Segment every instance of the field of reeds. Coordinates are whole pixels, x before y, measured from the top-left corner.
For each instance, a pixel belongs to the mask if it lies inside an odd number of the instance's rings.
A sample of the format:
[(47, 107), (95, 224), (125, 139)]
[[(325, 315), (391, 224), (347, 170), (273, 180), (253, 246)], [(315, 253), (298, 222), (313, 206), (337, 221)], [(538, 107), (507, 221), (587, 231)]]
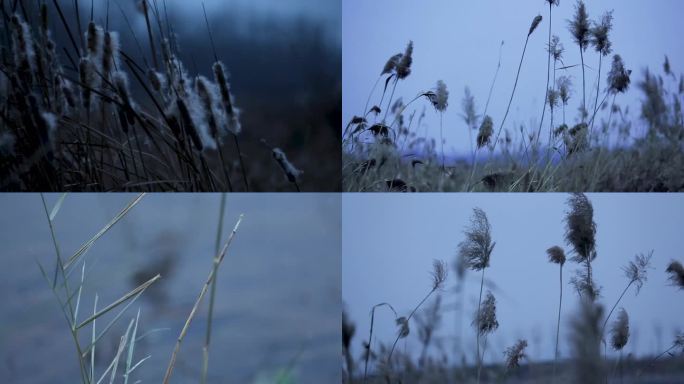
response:
[[(340, 79), (332, 48), (307, 36), (297, 50), (275, 50), (269, 45), (248, 40), (224, 46), (226, 27), (218, 21), (233, 21), (237, 15), (208, 15), (202, 1), (195, 5), (204, 11), (204, 18), (189, 20), (171, 16), (175, 2), (148, 0), (137, 1), (137, 12), (117, 2), (42, 1), (8, 0), (0, 2), (2, 17), (2, 60), (0, 67), (0, 190), (23, 191), (262, 191), (339, 190), (339, 139), (332, 128), (339, 125)], [(254, 59), (253, 70), (245, 74), (259, 91), (236, 93), (225, 56), (243, 56)], [(183, 52), (176, 23), (192, 23), (203, 36), (198, 45)], [(304, 78), (295, 68), (297, 57), (323, 56), (321, 64), (332, 63)], [(291, 80), (303, 83), (285, 87), (273, 79), (282, 75), (257, 73), (265, 68), (292, 71)], [(306, 34), (317, 26), (293, 25), (286, 28)], [(269, 68), (260, 58), (269, 51), (274, 56)], [(144, 33), (136, 32), (132, 25), (145, 24)], [(273, 32), (281, 26), (267, 25)], [(114, 21), (123, 30), (113, 30)]]
[[(351, 247), (356, 255), (360, 249), (389, 250), (373, 262), (362, 257), (348, 266), (364, 270), (353, 272), (354, 276), (388, 277), (378, 284), (365, 284), (346, 298), (347, 308), (343, 309), (342, 338), (344, 383), (680, 383), (684, 375), (684, 335), (678, 327), (673, 337), (666, 336), (662, 349), (650, 354), (640, 353), (633, 347), (640, 329), (630, 323), (630, 313), (639, 317), (645, 309), (642, 289), (650, 284), (662, 284), (656, 305), (679, 306), (674, 313), (682, 314), (681, 295), (684, 289), (684, 269), (680, 260), (654, 256), (658, 250), (636, 251), (633, 256), (601, 254), (596, 244), (607, 240), (602, 234), (617, 230), (596, 225), (593, 203), (586, 195), (579, 193), (567, 197), (565, 215), (558, 221), (564, 231), (564, 244), (549, 244), (533, 258), (535, 266), (526, 265), (530, 259), (516, 255), (509, 238), (497, 246), (497, 236), (510, 228), (492, 227), (487, 212), (473, 207), (470, 218), (462, 232), (449, 239), (457, 247), (452, 263), (434, 259), (429, 279), (419, 272), (405, 273), (408, 262), (400, 259), (406, 255), (396, 254), (397, 248), (409, 253), (424, 248), (426, 242), (409, 246), (411, 240), (401, 240), (402, 246), (387, 246), (387, 235), (395, 231), (380, 227), (374, 234), (382, 246)], [(362, 329), (347, 312), (353, 301), (372, 296), (369, 302), (384, 298), (366, 291), (371, 287), (384, 286), (395, 280), (387, 275), (397, 273), (424, 283), (424, 291), (410, 294), (415, 303), (393, 301), (422, 285), (413, 281), (387, 288), (384, 292), (397, 292), (392, 301), (382, 301), (360, 311), (358, 303), (354, 304), (356, 316), (367, 316)], [(542, 339), (539, 332), (547, 327), (528, 319), (531, 331), (521, 332), (509, 323), (532, 317), (525, 310), (552, 309), (543, 315), (553, 326), (553, 337)], [(406, 211), (393, 217), (407, 217), (420, 221), (407, 233), (422, 232), (414, 227), (428, 216), (437, 214), (417, 214), (408, 207), (417, 208), (421, 206), (403, 199), (394, 201)], [(491, 264), (501, 265), (507, 257), (519, 259), (515, 268), (507, 267), (505, 282), (488, 276)], [(552, 282), (537, 275), (544, 263), (555, 278), (554, 286), (540, 286), (540, 281)], [(622, 265), (610, 267), (621, 272), (607, 277), (604, 269), (596, 270), (596, 262)], [(539, 357), (539, 343), (553, 346), (551, 359)], [(510, 307), (501, 315), (498, 298), (517, 305), (512, 313)], [(517, 341), (502, 343), (500, 327)], [(424, 251), (415, 260), (440, 256)], [(344, 239), (346, 245), (362, 240), (352, 236)], [(535, 287), (521, 291), (507, 284)], [(531, 296), (513, 297), (515, 293), (528, 292)], [(439, 236), (433, 236), (428, 242), (441, 242)], [(516, 241), (529, 242), (522, 236), (515, 236)], [(390, 203), (377, 210), (393, 209)], [(465, 306), (469, 301), (473, 312), (469, 313)], [(374, 220), (372, 225), (381, 225), (382, 220)], [(472, 284), (466, 284), (466, 277), (473, 279)], [(535, 345), (533, 354), (528, 351), (531, 345)], [(680, 316), (673, 322), (681, 324)], [(549, 299), (554, 303), (541, 303)]]
[[(410, 40), (404, 50), (388, 58), (385, 64), (375, 63), (380, 74), (367, 99), (365, 108), (354, 112), (353, 118), (343, 123), (343, 190), (407, 192), (428, 191), (601, 192), (671, 192), (684, 190), (684, 75), (678, 74), (666, 55), (661, 68), (632, 71), (611, 41), (612, 24), (625, 21), (614, 20), (612, 10), (590, 19), (583, 1), (572, 3), (546, 0), (548, 13), (530, 17), (530, 24), (520, 26), (519, 40), (521, 51), (515, 81), (512, 85), (497, 83), (500, 72), (515, 73), (515, 68), (501, 67), (501, 56), (487, 94), (480, 97), (484, 102), (479, 104), (467, 87), (461, 102), (454, 102), (455, 95), (441, 79), (418, 90), (402, 89), (403, 80), (410, 76), (413, 62), (422, 59), (413, 55), (414, 43)], [(529, 41), (545, 41), (546, 92), (539, 98), (545, 101), (541, 113), (529, 120), (539, 122), (524, 126), (507, 120), (511, 107), (520, 102), (515, 92), (523, 83), (526, 88), (534, 81), (519, 75), (526, 63)], [(443, 132), (454, 127), (441, 126), (446, 114), (459, 114), (462, 122), (458, 129), (467, 130), (470, 152), (452, 155), (446, 153)], [(635, 113), (621, 103), (628, 91), (640, 93), (639, 110)], [(574, 16), (564, 24), (553, 17), (557, 7), (574, 7)], [(428, 113), (438, 115), (439, 127), (431, 127), (440, 136), (426, 136), (425, 118)], [(506, 100), (506, 110), (495, 111), (488, 108), (493, 99)], [(561, 42), (556, 33), (566, 27), (573, 40)], [(417, 95), (408, 101), (396, 96), (399, 92)], [(577, 113), (569, 107), (571, 99), (580, 103)], [(577, 63), (571, 62), (578, 51)], [(545, 84), (532, 84), (539, 89)]]

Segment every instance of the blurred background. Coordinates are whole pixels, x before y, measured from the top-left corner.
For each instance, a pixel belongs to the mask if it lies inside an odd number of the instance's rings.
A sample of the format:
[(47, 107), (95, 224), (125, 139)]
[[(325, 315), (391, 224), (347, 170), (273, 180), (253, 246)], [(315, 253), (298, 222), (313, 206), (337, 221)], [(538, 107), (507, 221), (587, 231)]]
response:
[[(521, 338), (528, 341), (527, 355), (530, 362), (553, 361), (559, 296), (559, 265), (548, 262), (546, 249), (555, 245), (562, 246), (569, 258), (572, 254), (564, 239), (568, 194), (545, 193), (541, 194), (488, 194), (370, 195), (346, 194), (343, 199), (342, 297), (350, 318), (356, 325), (356, 335), (352, 345), (354, 358), (362, 356), (362, 339), (367, 341), (371, 309), (376, 303), (389, 302), (401, 316), (407, 316), (432, 287), (431, 271), (433, 258), (449, 263), (449, 275), (441, 295), (440, 326), (435, 333), (430, 355), (438, 359), (443, 351), (452, 365), (461, 362), (459, 351), (464, 351), (467, 364), (475, 363), (475, 332), (471, 323), (477, 310), (481, 273), (468, 270), (461, 282), (456, 276), (455, 269), (458, 245), (464, 238), (463, 231), (470, 221), (473, 208), (478, 207), (486, 211), (495, 243), (490, 266), (486, 269), (484, 289), (492, 291), (497, 301), (496, 315), (500, 325), (489, 337), (484, 360), (486, 364), (504, 361), (503, 351)], [(600, 302), (608, 312), (629, 282), (622, 269), (639, 253), (653, 252), (652, 263), (643, 287), (637, 296), (635, 286), (630, 287), (610, 320), (609, 327), (615, 319), (617, 310), (623, 306), (629, 315), (631, 337), (623, 352), (637, 359), (657, 355), (671, 346), (677, 332), (681, 332), (684, 313), (683, 292), (670, 285), (665, 269), (672, 259), (682, 262), (681, 229), (684, 224), (684, 196), (680, 194), (587, 194), (593, 205), (596, 225), (597, 257), (592, 265), (594, 279), (601, 288)], [(563, 299), (560, 332), (560, 359), (569, 358), (570, 320), (577, 311), (579, 302), (577, 292), (568, 283), (578, 266), (569, 259), (563, 269)], [(393, 314), (384, 306), (375, 312), (373, 348), (377, 351), (380, 343), (391, 345), (397, 334)], [(397, 343), (397, 348), (416, 358), (421, 350), (416, 322), (412, 319), (410, 335)], [(430, 307), (435, 299), (434, 295), (418, 312)], [(618, 356), (609, 346), (607, 353), (610, 359)], [(460, 281), (464, 290), (455, 291)]]
[[(255, 175), (251, 189), (269, 191), (284, 190), (291, 191), (291, 187), (261, 141), (265, 139), (269, 146), (282, 148), (292, 163), (304, 172), (301, 188), (308, 191), (340, 191), (341, 59), (341, 0), (290, 0), (286, 2), (275, 0), (148, 0), (151, 8), (151, 23), (156, 52), (160, 54), (157, 11), (166, 35), (166, 20), (170, 22), (171, 43), (191, 77), (199, 74), (212, 78), (213, 51), (204, 16), (204, 4), (218, 59), (224, 62), (228, 71), (236, 106), (241, 110), (242, 133), (241, 148), (246, 155), (245, 163), (252, 165), (248, 172)], [(145, 19), (140, 0), (112, 0), (84, 1), (58, 0), (73, 34), (77, 34), (75, 3), (79, 4), (80, 30), (85, 31), (94, 3), (93, 15), (97, 24), (119, 32), (122, 50), (144, 68), (146, 63), (152, 66), (152, 56)], [(48, 2), (50, 24), (57, 43), (62, 63), (69, 63), (62, 47), (71, 48), (71, 43), (55, 8)], [(38, 14), (38, 1), (23, 1), (27, 14), (35, 19)], [(134, 79), (130, 79), (138, 100), (150, 102)]]
[[(209, 366), (209, 382), (273, 383), (279, 375), (283, 383), (340, 383), (340, 263), (341, 203), (339, 194), (237, 194), (228, 196), (224, 221), (224, 242), (241, 212), (246, 215), (218, 273)], [(138, 334), (152, 332), (136, 344), (136, 360), (151, 355), (134, 373), (131, 379), (146, 382), (161, 382), (178, 335), (212, 267), (221, 196), (214, 194), (154, 194), (146, 196), (86, 253), (86, 278), (81, 301), (81, 319), (92, 311), (95, 293), (99, 295), (98, 308), (102, 308), (159, 272), (163, 277), (143, 294), (98, 345), (96, 368), (98, 378), (114, 356), (119, 340), (131, 318), (141, 311)], [(77, 382), (79, 373), (74, 346), (66, 321), (36, 262), (52, 274), (55, 256), (47, 220), (39, 194), (4, 194), (0, 200), (0, 259), (2, 263), (0, 289), (3, 293), (3, 303), (0, 307), (0, 377), (4, 383), (35, 383)], [(67, 196), (54, 222), (57, 238), (64, 258), (71, 255), (116, 215), (136, 195), (130, 194), (76, 194)], [(199, 382), (208, 306), (208, 294), (191, 325), (181, 348), (172, 382)], [(116, 310), (97, 323), (100, 330), (115, 315)], [(54, 205), (60, 195), (46, 195), (48, 208)], [(90, 326), (82, 331), (83, 344), (90, 335)], [(80, 278), (81, 263), (72, 277), (73, 282)]]

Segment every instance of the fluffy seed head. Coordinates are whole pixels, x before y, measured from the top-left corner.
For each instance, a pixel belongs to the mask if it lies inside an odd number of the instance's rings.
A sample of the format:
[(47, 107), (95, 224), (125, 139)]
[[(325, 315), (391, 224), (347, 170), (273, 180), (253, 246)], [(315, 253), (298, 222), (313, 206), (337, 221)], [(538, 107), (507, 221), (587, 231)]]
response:
[(394, 71), (401, 60), (403, 55), (402, 53), (398, 53), (389, 58), (382, 70), (381, 75), (392, 73)]
[(98, 58), (102, 51), (103, 33), (102, 28), (98, 26), (92, 21), (90, 21), (86, 33), (87, 49), (89, 56), (93, 59)]
[(551, 263), (555, 263), (560, 265), (563, 266), (566, 260), (566, 257), (564, 251), (561, 247), (557, 246), (552, 246), (554, 247), (551, 247), (546, 250), (548, 257), (548, 258)]
[(631, 71), (625, 69), (623, 61), (620, 55), (615, 54), (613, 58), (611, 69), (608, 74), (607, 79), (608, 85), (611, 92), (616, 93), (623, 93), (629, 88), (630, 82), (630, 77)]
[(593, 219), (593, 206), (587, 197), (582, 193), (576, 193), (571, 195), (567, 202), (570, 207), (570, 211), (566, 214), (566, 232), (565, 234), (566, 242), (573, 247), (575, 254), (572, 261), (583, 262), (589, 259), (592, 260), (596, 257), (594, 250), (596, 245), (595, 237), (596, 231), (596, 225)]
[(506, 366), (508, 370), (513, 369), (518, 367), (521, 360), (526, 357), (525, 353), (525, 349), (528, 344), (526, 340), (520, 339), (512, 346), (506, 349), (504, 353), (506, 360)]
[(547, 91), (547, 102), (550, 108), (553, 109), (559, 105), (559, 91), (553, 88), (549, 88)]
[(447, 276), (447, 267), (445, 262), (440, 260), (433, 260), (433, 270), (431, 273), (433, 280), (433, 290), (440, 289), (445, 281)]
[(528, 34), (528, 36), (532, 34), (533, 32), (538, 26), (542, 20), (542, 16), (541, 15), (537, 15), (533, 20), (530, 27)]
[(602, 17), (600, 23), (594, 23), (593, 27), (590, 30), (591, 42), (597, 52), (604, 56), (606, 56), (612, 52), (611, 43), (609, 37), (609, 33), (612, 28), (613, 11), (607, 11)]
[(559, 37), (556, 35), (554, 35), (551, 40), (547, 48), (547, 50), (552, 56), (555, 62), (556, 61), (562, 61), (562, 57), (564, 50), (563, 44), (560, 41)]
[(398, 79), (403, 79), (409, 76), (411, 72), (412, 58), (413, 46), (413, 42), (409, 40), (409, 42), (404, 53), (399, 61), (396, 66), (396, 71)]
[(559, 95), (563, 104), (567, 105), (570, 98), (570, 92), (571, 82), (568, 76), (560, 76), (557, 81), (557, 84)]
[(428, 93), (427, 96), (430, 101), (433, 105), (436, 110), (440, 112), (445, 111), (448, 105), (448, 99), (449, 93), (447, 89), (446, 85), (441, 79), (437, 83), (436, 91)]
[(119, 68), (119, 37), (117, 32), (113, 32), (107, 31), (104, 35), (103, 62), (103, 73), (106, 74), (110, 73), (113, 69)]
[(480, 126), (477, 138), (477, 149), (481, 148), (490, 143), (493, 132), (493, 123), (492, 118), (488, 115), (486, 115), (483, 120)]
[(491, 232), (491, 228), (485, 212), (479, 208), (474, 208), (472, 218), (471, 216), (470, 225), (464, 231), (465, 239), (459, 243), (458, 248), (459, 257), (463, 259), (470, 269), (477, 271), (485, 268), (489, 266), (490, 258), (492, 252), (495, 244), (492, 240)]
[(618, 351), (622, 349), (627, 343), (630, 335), (629, 326), (629, 318), (627, 312), (621, 307), (616, 319), (611, 328), (611, 345), (614, 350)]
[(481, 305), (480, 312), (475, 314), (475, 319), (472, 324), (476, 327), (478, 332), (482, 335), (490, 333), (497, 329), (499, 325), (496, 316), (496, 300), (492, 293), (488, 291)]
[(673, 286), (677, 287), (680, 289), (684, 289), (684, 266), (678, 261), (672, 260), (666, 269), (666, 273), (670, 274), (668, 278)]
[(635, 284), (638, 293), (647, 279), (647, 269), (649, 268), (651, 259), (653, 254), (652, 250), (648, 255), (640, 254), (636, 254), (634, 261), (630, 261), (627, 266), (623, 267), (625, 274), (628, 279)]
[(293, 183), (297, 181), (300, 176), (303, 172), (295, 167), (287, 158), (286, 154), (279, 148), (274, 148), (272, 151), (272, 157), (276, 160), (283, 170), (288, 180)]
[(218, 61), (213, 65), (213, 70), (216, 83), (218, 85), (222, 104), (225, 110), (227, 122), (227, 129), (237, 136), (241, 131), (241, 125), (239, 121), (239, 110), (234, 107), (233, 96), (231, 93), (224, 66), (222, 62)]
[(584, 1), (580, 0), (575, 4), (575, 13), (573, 19), (569, 23), (569, 29), (575, 41), (582, 50), (586, 50), (589, 40), (590, 24)]

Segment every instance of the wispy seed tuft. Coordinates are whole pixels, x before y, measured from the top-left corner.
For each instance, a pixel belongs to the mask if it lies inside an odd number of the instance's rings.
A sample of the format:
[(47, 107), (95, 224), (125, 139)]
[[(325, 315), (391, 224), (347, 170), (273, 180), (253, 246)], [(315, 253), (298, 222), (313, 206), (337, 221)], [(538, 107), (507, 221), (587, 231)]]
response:
[(622, 307), (618, 313), (617, 318), (613, 324), (611, 330), (611, 345), (613, 349), (617, 351), (622, 350), (627, 343), (629, 339), (630, 334), (629, 327), (629, 318), (627, 313)]
[(554, 246), (546, 250), (550, 262), (558, 264), (562, 266), (565, 263), (566, 259), (565, 253), (563, 249), (559, 246)]
[(666, 269), (666, 273), (670, 274), (668, 278), (673, 286), (677, 287), (680, 289), (684, 289), (684, 266), (678, 261), (672, 260)]

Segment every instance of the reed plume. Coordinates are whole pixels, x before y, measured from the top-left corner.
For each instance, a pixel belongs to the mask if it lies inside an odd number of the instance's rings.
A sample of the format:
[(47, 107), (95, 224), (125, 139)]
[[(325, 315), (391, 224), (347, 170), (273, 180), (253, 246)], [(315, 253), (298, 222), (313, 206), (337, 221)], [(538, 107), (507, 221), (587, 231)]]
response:
[(632, 285), (635, 285), (636, 289), (635, 293), (637, 296), (644, 283), (647, 279), (647, 271), (650, 267), (653, 250), (648, 255), (640, 254), (636, 254), (634, 261), (630, 261), (627, 266), (622, 268), (626, 276), (629, 280), (627, 285), (610, 311), (603, 324), (602, 331), (604, 330), (609, 319), (615, 309), (625, 294)]
[(504, 353), (506, 360), (506, 371), (511, 370), (519, 367), (520, 361), (526, 357), (525, 350), (528, 344), (526, 340), (520, 339), (512, 346), (507, 348)]
[(472, 323), (476, 328), (479, 344), (479, 337), (485, 337), (484, 345), (482, 349), (482, 354), (480, 354), (479, 347), (477, 353), (478, 353), (477, 360), (478, 358), (477, 382), (480, 383), (481, 370), (486, 348), (486, 336), (494, 331), (500, 326), (496, 316), (496, 300), (492, 293), (488, 291), (486, 294), (481, 306), (478, 306), (478, 310), (475, 314), (475, 318)]
[(590, 24), (584, 1), (578, 0), (575, 6), (575, 13), (573, 19), (569, 21), (569, 29), (576, 43), (579, 47), (581, 56), (582, 76), (583, 80), (583, 99), (582, 110), (583, 122), (586, 115), (586, 97), (585, 74), (584, 61), (583, 54), (587, 47), (590, 41)]
[(579, 192), (571, 195), (567, 202), (571, 210), (567, 212), (565, 220), (566, 226), (565, 238), (567, 243), (572, 246), (575, 255), (570, 259), (579, 264), (584, 264), (585, 270), (579, 272), (572, 282), (580, 293), (585, 293), (594, 301), (598, 295), (599, 291), (594, 283), (592, 275), (591, 263), (596, 257), (595, 249), (596, 245), (595, 234), (596, 236), (596, 225), (593, 219), (593, 207), (587, 196)]
[(673, 286), (677, 287), (680, 289), (684, 289), (684, 266), (678, 261), (672, 260), (666, 269), (666, 273), (669, 274), (668, 278)]
[(627, 343), (629, 339), (630, 334), (629, 327), (629, 318), (627, 313), (624, 308), (621, 308), (618, 313), (617, 319), (616, 319), (611, 328), (611, 345), (613, 349), (617, 351), (621, 351)]
[[(609, 33), (612, 28), (612, 19), (613, 21), (612, 11), (608, 11), (601, 17), (601, 21), (598, 23), (594, 23), (593, 27), (590, 30), (590, 40), (596, 51), (599, 55), (599, 63), (597, 81), (597, 88), (594, 109), (594, 115), (600, 107), (598, 101), (600, 90), (600, 83), (602, 63), (602, 58), (610, 54), (612, 50), (612, 44), (609, 38)], [(592, 116), (591, 131), (593, 129), (594, 120)]]

